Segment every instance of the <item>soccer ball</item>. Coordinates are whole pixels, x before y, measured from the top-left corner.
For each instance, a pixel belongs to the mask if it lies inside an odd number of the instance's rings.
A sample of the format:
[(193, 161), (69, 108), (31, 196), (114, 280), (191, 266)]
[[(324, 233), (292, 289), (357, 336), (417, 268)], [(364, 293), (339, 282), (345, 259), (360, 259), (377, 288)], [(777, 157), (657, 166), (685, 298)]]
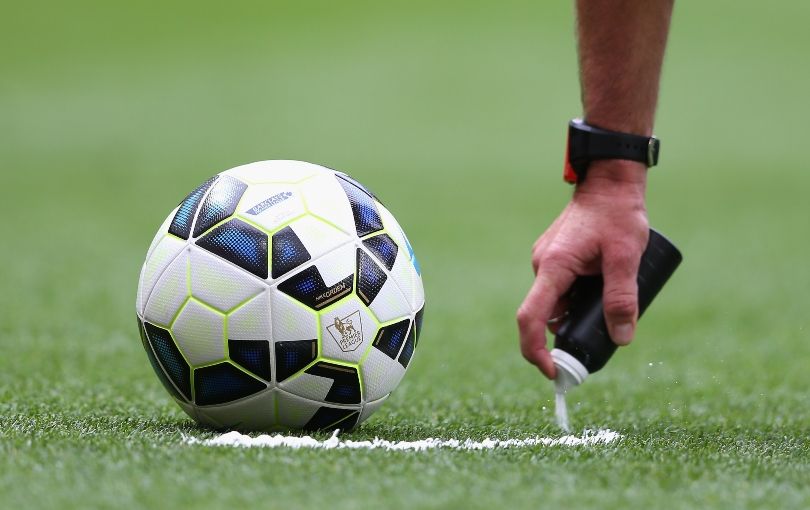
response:
[(236, 167), (212, 177), (189, 194), (162, 224), (148, 251), (139, 282), (136, 306), (141, 339), (153, 368), (170, 395), (189, 416), (206, 426), (247, 430), (352, 429), (370, 416), (398, 385), (411, 362), (422, 328), (424, 294), (420, 268), (409, 242), (395, 218), (370, 191), (344, 173), (300, 161), (263, 161)]

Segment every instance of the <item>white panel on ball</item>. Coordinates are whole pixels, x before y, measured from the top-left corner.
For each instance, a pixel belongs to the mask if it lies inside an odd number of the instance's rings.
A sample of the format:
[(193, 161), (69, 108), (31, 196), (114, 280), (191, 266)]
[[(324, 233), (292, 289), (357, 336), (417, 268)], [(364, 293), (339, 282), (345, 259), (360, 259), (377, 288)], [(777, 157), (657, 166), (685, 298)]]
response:
[(391, 321), (398, 318), (403, 318), (409, 316), (411, 312), (410, 305), (406, 300), (402, 292), (392, 278), (388, 277), (379, 292), (369, 306), (370, 309), (380, 323)]
[(186, 245), (185, 241), (173, 236), (169, 235), (162, 238), (147, 259), (142, 269), (141, 278), (138, 295), (140, 299), (138, 306), (138, 310), (142, 315), (148, 298), (158, 279), (166, 268), (183, 249)]
[(279, 387), (292, 394), (315, 401), (324, 401), (326, 396), (334, 383), (333, 379), (327, 378), (305, 373), (302, 373), (296, 377), (287, 379), (278, 384)]
[(311, 178), (300, 185), (308, 210), (313, 214), (335, 225), (349, 235), (356, 235), (354, 219), (349, 202), (344, 190), (333, 173), (328, 173)]
[(314, 415), (322, 404), (298, 397), (283, 391), (278, 391), (277, 395), (278, 403), (278, 421), (281, 426), (294, 429), (300, 429), (304, 427)]
[(188, 265), (188, 252), (186, 251), (175, 258), (164, 271), (148, 298), (144, 312), (144, 318), (148, 321), (164, 327), (168, 327), (188, 297), (187, 269)]
[(225, 315), (207, 307), (192, 298), (182, 310), (172, 326), (172, 333), (182, 353), (192, 366), (200, 366), (224, 359), (226, 355), (225, 349), (224, 326)]
[(298, 187), (293, 184), (260, 184), (250, 186), (242, 197), (238, 210), (239, 216), (272, 232), (291, 220), (302, 215), (306, 212)]
[(377, 324), (364, 304), (354, 297), (341, 300), (338, 305), (329, 308), (321, 313), (321, 339), (322, 355), (327, 358), (357, 364), (374, 339), (377, 332)]
[(192, 295), (209, 305), (223, 312), (229, 311), (252, 296), (258, 295), (266, 286), (262, 281), (229, 263), (198, 248), (191, 248), (190, 263), (191, 283)]
[(297, 219), (289, 225), (301, 241), (312, 259), (316, 259), (337, 247), (353, 239), (340, 230), (310, 215)]
[(306, 162), (293, 160), (271, 160), (267, 161), (261, 161), (239, 166), (223, 172), (223, 174), (232, 176), (249, 183), (253, 184), (273, 182), (278, 183), (285, 182), (290, 183), (294, 183), (318, 174), (330, 171), (321, 166)]
[(424, 306), (425, 302), (424, 290), (423, 281), (420, 274), (419, 275), (414, 268), (411, 274), (414, 291), (414, 304), (413, 311), (418, 312)]
[(424, 301), (424, 293), (421, 278), (417, 273), (412, 263), (404, 257), (398, 256), (390, 273), (399, 288), (407, 300), (412, 312), (416, 312), (422, 305)]
[(264, 291), (229, 314), (227, 320), (227, 328), (229, 340), (271, 340), (271, 323), (270, 294), (268, 290)]
[(387, 395), (396, 388), (405, 373), (405, 368), (398, 362), (376, 348), (372, 348), (369, 353), (368, 357), (363, 361), (361, 368), (361, 372), (364, 389), (364, 400), (371, 401), (379, 399)]
[(197, 407), (196, 412), (201, 422), (215, 428), (234, 428), (246, 430), (272, 430), (276, 425), (275, 408), (276, 390), (265, 390), (257, 395), (231, 403), (215, 406)]
[(146, 258), (149, 259), (152, 253), (160, 241), (168, 234), (168, 230), (179, 208), (179, 205), (170, 213), (161, 225), (152, 242), (147, 252)]
[(313, 340), (318, 338), (318, 319), (315, 313), (277, 289), (272, 289), (270, 293), (272, 311), (271, 315), (273, 338), (274, 342), (302, 340)]
[(356, 247), (353, 243), (336, 249), (316, 262), (316, 266), (327, 287), (330, 287), (349, 276), (353, 275), (356, 270)]
[(357, 425), (358, 426), (369, 418), (375, 411), (381, 407), (383, 403), (387, 400), (388, 396), (387, 395), (377, 400), (364, 403), (363, 409), (359, 417)]

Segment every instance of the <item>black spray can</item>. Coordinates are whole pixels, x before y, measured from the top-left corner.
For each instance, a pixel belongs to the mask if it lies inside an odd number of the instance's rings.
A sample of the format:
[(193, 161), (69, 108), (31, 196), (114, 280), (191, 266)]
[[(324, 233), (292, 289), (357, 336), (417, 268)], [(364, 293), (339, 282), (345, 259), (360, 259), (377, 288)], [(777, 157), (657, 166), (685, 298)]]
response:
[[(602, 296), (603, 280), (601, 276), (586, 276), (577, 278), (570, 291), (570, 304), (568, 313), (560, 325), (555, 340), (555, 347), (551, 353), (558, 372), (556, 384), (558, 391), (564, 392), (571, 387), (581, 384), (588, 375), (603, 368), (617, 348), (609, 335), (604, 317)], [(641, 316), (678, 266), (682, 260), (682, 255), (672, 243), (657, 231), (650, 229), (649, 241), (641, 259), (638, 275), (639, 318)]]

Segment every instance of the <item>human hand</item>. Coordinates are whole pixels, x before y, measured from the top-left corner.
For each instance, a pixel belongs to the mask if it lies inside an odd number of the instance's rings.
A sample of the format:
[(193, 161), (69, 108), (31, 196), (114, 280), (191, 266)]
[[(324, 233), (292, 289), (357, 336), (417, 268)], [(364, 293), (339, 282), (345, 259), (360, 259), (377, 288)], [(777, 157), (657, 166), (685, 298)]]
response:
[(640, 260), (648, 240), (649, 228), (645, 204), (646, 168), (643, 164), (622, 160), (597, 160), (589, 167), (587, 179), (578, 185), (570, 202), (554, 222), (535, 242), (532, 252), (532, 265), (536, 276), (533, 284), (517, 313), (522, 355), (526, 360), (535, 365), (550, 379), (556, 378), (556, 369), (546, 345), (545, 331), (547, 327), (555, 334), (558, 320), (567, 310), (567, 292), (577, 276), (603, 273), (604, 282), (603, 299), (605, 318), (611, 338), (617, 345), (626, 345), (633, 339), (638, 315), (637, 276)]

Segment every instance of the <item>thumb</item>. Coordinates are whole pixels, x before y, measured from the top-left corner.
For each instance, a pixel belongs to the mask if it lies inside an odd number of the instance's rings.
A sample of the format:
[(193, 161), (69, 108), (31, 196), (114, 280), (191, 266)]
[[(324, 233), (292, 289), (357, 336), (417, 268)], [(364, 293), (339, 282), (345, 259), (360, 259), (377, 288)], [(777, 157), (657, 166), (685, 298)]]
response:
[(605, 318), (610, 336), (616, 345), (628, 345), (634, 337), (638, 314), (638, 292), (637, 277), (641, 254), (625, 246), (608, 251), (603, 256), (602, 266), (604, 279), (603, 300)]

